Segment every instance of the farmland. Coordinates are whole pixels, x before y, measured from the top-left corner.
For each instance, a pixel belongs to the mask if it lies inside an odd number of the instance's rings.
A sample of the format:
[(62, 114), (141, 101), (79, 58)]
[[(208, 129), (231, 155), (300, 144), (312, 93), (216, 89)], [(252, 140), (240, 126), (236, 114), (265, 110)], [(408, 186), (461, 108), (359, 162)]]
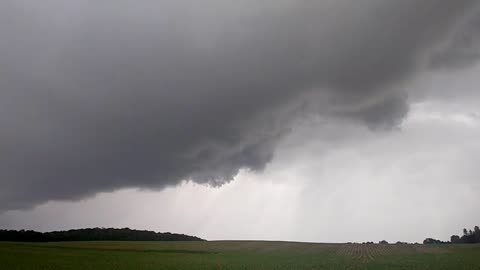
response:
[(17, 270), (42, 270), (113, 269), (124, 270), (137, 269), (141, 270), (154, 269), (341, 269), (461, 269), (469, 270), (480, 269), (480, 245), (403, 245), (319, 244), (284, 242), (238, 241), (213, 241), (209, 242), (74, 242), (52, 243), (16, 243), (0, 242), (0, 269)]

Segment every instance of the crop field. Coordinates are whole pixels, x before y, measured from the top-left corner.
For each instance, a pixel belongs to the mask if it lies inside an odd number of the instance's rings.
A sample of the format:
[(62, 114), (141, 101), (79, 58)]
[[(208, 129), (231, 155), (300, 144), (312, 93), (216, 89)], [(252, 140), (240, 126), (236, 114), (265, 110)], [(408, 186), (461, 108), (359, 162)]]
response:
[(240, 241), (214, 241), (210, 242), (79, 242), (57, 243), (0, 243), (0, 270), (91, 270), (96, 269), (121, 270), (199, 269), (412, 269), (451, 270), (455, 269), (480, 270), (480, 245), (428, 245), (320, 244), (281, 242)]

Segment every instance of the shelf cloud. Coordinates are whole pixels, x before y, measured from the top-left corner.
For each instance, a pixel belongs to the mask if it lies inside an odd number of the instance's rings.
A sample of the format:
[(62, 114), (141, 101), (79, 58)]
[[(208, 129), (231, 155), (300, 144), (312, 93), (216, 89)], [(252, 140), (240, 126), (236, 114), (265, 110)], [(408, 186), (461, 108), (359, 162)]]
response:
[(409, 97), (400, 85), (423, 69), (445, 66), (455, 68), (465, 54), (459, 53), (464, 35), (476, 37), (476, 30), (469, 18), (474, 18), (478, 0), (416, 0), (386, 1), (380, 0), (292, 1), (288, 0), (244, 1), (207, 0), (149, 1), (5, 0), (0, 3), (0, 149), (0, 211), (30, 207), (51, 200), (76, 200), (102, 192), (132, 187), (158, 189), (188, 180), (215, 186), (232, 180), (240, 169), (262, 170), (274, 155), (277, 142), (288, 132), (292, 123), (308, 114), (317, 114), (331, 121), (342, 118), (361, 122), (373, 129), (394, 127), (409, 111)]

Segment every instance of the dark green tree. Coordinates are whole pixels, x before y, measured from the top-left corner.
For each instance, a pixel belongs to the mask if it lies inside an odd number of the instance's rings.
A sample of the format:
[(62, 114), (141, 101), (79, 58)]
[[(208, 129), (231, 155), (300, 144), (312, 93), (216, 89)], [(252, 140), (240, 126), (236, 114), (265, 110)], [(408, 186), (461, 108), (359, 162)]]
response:
[(22, 230), (18, 231), (12, 230), (0, 230), (0, 241), (34, 242), (48, 242), (71, 241), (205, 241), (197, 237), (182, 234), (160, 233), (149, 231), (132, 230), (128, 228), (119, 229), (109, 228), (90, 228), (88, 229), (84, 229), (64, 231), (59, 231), (43, 233), (32, 231), (28, 231)]
[(461, 239), (460, 236), (456, 235), (452, 235), (450, 239), (450, 242), (453, 243), (461, 243)]

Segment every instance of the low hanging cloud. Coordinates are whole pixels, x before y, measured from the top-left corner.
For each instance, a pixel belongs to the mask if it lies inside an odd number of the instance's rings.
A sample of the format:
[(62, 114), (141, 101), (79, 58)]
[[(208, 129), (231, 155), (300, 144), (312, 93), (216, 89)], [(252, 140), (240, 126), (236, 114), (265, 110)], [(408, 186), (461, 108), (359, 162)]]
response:
[(407, 95), (395, 85), (413, 75), (433, 48), (452, 37), (452, 32), (478, 4), (476, 0), (416, 0), (386, 1), (382, 0), (292, 1), (288, 0), (244, 1), (207, 0), (153, 1), (7, 0), (0, 3), (0, 132), (0, 210), (30, 207), (51, 200), (75, 200), (101, 192), (129, 187), (162, 188), (187, 179), (200, 183), (219, 185), (231, 180), (242, 168), (260, 170), (271, 160), (277, 142), (306, 108), (330, 117), (346, 117), (374, 128), (395, 125), (408, 111)]
[(468, 67), (476, 63), (480, 57), (480, 16), (469, 16), (464, 22), (460, 24), (459, 29), (453, 32), (452, 37), (449, 39), (433, 53), (430, 59), (430, 67), (434, 69), (456, 69)]

